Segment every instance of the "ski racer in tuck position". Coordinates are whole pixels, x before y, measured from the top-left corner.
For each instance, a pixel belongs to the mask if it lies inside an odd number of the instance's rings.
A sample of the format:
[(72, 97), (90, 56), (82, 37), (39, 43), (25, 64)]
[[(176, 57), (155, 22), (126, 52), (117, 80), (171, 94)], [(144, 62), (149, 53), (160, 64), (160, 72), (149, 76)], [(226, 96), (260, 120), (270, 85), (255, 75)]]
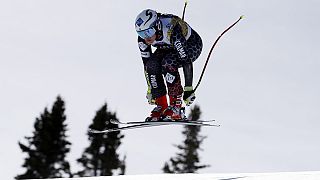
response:
[[(187, 23), (177, 16), (170, 14), (162, 14), (150, 9), (145, 9), (137, 17), (135, 21), (135, 28), (138, 35), (138, 44), (143, 62), (146, 80), (148, 85), (147, 96), (149, 104), (157, 106), (151, 111), (151, 115), (145, 121), (156, 121), (165, 119), (176, 120), (180, 120), (186, 118), (183, 109), (182, 97), (187, 106), (191, 105), (195, 99), (195, 93), (192, 86), (193, 80), (193, 62), (200, 56), (202, 49), (202, 42), (201, 38), (196, 31), (191, 28)], [(182, 67), (185, 81), (184, 88), (182, 87), (180, 75), (178, 69)], [(157, 49), (152, 53), (151, 45)], [(168, 106), (167, 94), (169, 97), (169, 104)], [(166, 82), (165, 85), (164, 78)]]

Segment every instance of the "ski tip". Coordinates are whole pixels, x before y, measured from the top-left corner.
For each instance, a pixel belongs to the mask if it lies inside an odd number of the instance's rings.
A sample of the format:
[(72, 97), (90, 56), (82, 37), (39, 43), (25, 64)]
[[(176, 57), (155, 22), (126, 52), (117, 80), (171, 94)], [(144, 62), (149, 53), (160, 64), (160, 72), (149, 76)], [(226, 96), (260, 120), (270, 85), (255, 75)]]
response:
[(88, 132), (92, 134), (98, 134), (103, 133), (106, 131), (102, 131), (93, 129), (90, 129), (89, 127)]
[(119, 124), (120, 123), (119, 120), (115, 119), (110, 119), (110, 123), (115, 124)]
[(244, 15), (242, 15), (241, 14), (240, 19), (243, 19), (244, 17)]
[(89, 127), (88, 132), (91, 133), (97, 133), (97, 130), (91, 129)]

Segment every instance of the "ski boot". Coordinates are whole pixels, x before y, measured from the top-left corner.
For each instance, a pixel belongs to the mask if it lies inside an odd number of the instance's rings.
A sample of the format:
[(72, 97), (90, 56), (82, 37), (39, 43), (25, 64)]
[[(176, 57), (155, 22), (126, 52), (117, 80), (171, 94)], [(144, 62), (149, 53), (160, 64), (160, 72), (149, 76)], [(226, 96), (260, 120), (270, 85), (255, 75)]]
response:
[(162, 116), (165, 109), (166, 110), (168, 107), (167, 99), (166, 95), (160, 97), (155, 99), (155, 102), (157, 106), (152, 110), (150, 115), (151, 116), (147, 117), (145, 121), (160, 121), (162, 120)]
[(186, 108), (182, 107), (182, 103), (181, 96), (175, 96), (177, 97), (170, 96), (170, 106), (165, 109), (163, 113), (164, 119), (165, 120), (183, 120), (185, 117), (185, 109)]

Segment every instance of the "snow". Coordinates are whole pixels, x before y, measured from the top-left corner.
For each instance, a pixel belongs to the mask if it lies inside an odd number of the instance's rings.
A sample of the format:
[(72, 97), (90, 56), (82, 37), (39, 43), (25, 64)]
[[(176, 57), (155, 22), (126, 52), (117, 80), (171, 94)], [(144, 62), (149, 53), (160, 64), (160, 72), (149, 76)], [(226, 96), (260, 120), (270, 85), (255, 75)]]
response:
[[(175, 174), (141, 175), (133, 175), (111, 176), (90, 177), (82, 178), (72, 178), (72, 180), (78, 180), (76, 179), (83, 180), (320, 180), (320, 171), (311, 171), (309, 172), (290, 172), (268, 173), (250, 173), (218, 174), (220, 173), (214, 174)], [(58, 180), (67, 180), (71, 178), (61, 178)]]

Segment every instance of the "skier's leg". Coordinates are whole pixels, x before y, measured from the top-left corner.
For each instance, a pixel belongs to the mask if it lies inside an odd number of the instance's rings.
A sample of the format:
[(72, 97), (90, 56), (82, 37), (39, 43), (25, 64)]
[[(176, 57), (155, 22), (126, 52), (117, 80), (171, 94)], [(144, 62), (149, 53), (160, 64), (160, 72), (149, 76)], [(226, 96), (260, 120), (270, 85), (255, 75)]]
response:
[(176, 120), (184, 118), (184, 113), (180, 110), (182, 110), (182, 101), (181, 96), (182, 98), (183, 89), (181, 84), (181, 80), (180, 75), (178, 69), (179, 68), (178, 59), (179, 58), (177, 53), (173, 51), (168, 51), (164, 57), (162, 63), (163, 72), (166, 82), (168, 89), (168, 93), (170, 101), (170, 105), (164, 112), (164, 116), (165, 116), (170, 119)]
[(178, 70), (179, 66), (177, 59), (179, 58), (177, 53), (176, 53), (173, 51), (167, 51), (167, 52), (162, 61), (162, 69), (164, 77), (165, 78), (168, 89), (168, 95), (171, 96), (181, 96), (181, 95), (183, 92), (183, 88), (182, 88), (180, 75)]

